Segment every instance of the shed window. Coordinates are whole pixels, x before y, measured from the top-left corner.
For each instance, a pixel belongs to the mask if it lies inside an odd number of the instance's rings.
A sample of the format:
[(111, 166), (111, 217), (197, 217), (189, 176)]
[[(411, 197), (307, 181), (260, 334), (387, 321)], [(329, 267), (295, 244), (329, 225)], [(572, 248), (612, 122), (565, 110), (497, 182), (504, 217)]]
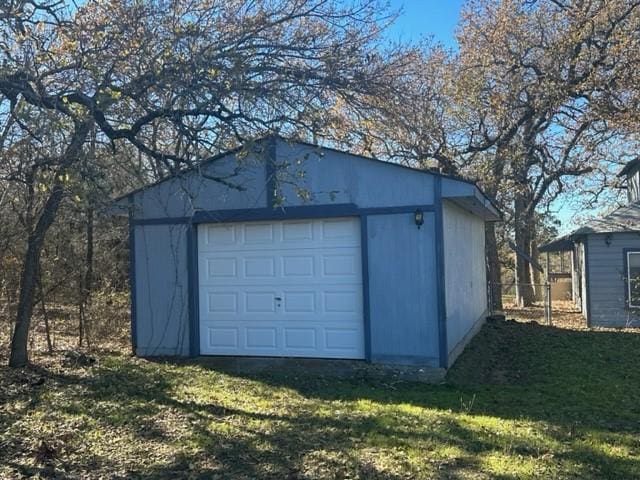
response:
[(627, 252), (627, 275), (628, 297), (628, 303), (629, 307), (636, 307), (640, 308), (640, 252)]

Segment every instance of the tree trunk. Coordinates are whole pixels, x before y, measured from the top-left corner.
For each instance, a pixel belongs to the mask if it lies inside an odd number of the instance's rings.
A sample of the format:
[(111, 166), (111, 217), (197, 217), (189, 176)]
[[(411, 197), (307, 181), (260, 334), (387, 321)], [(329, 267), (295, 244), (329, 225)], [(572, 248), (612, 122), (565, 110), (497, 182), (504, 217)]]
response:
[[(533, 285), (534, 296), (537, 301), (541, 301), (543, 297), (544, 290), (542, 276), (541, 272), (538, 269), (531, 267), (531, 282)], [(531, 239), (530, 246), (531, 256), (533, 260), (540, 264), (540, 256), (537, 242), (535, 238), (535, 231), (532, 230), (533, 234), (533, 238)]]
[(29, 235), (27, 247), (21, 274), (19, 299), (16, 317), (16, 323), (12, 339), (9, 366), (14, 367), (24, 367), (28, 362), (28, 354), (27, 349), (30, 324), (33, 313), (35, 290), (37, 280), (39, 260), (46, 233), (54, 221), (64, 193), (62, 183), (56, 182), (43, 208), (33, 232)]
[(85, 265), (83, 274), (81, 278), (81, 285), (80, 292), (81, 296), (79, 306), (79, 346), (82, 347), (83, 337), (86, 341), (88, 347), (89, 345), (89, 329), (87, 312), (90, 304), (93, 279), (93, 237), (94, 219), (93, 210), (90, 206), (87, 210), (86, 237), (86, 246)]
[(490, 298), (491, 303), (490, 308), (495, 311), (499, 311), (503, 310), (502, 298), (501, 277), (501, 267), (500, 263), (495, 228), (495, 223), (485, 223), (485, 238), (487, 261), (487, 276), (491, 293)]
[(23, 263), (20, 281), (20, 289), (15, 328), (13, 333), (9, 363), (10, 367), (25, 367), (28, 362), (28, 342), (30, 326), (34, 306), (35, 292), (40, 257), (46, 233), (54, 222), (64, 194), (64, 187), (62, 183), (62, 176), (66, 168), (78, 160), (84, 144), (93, 122), (88, 120), (76, 123), (74, 134), (66, 150), (59, 170), (56, 174), (52, 189), (39, 215), (38, 221), (28, 237), (27, 248)]
[[(534, 293), (531, 284), (531, 269), (529, 263), (523, 256), (516, 253), (515, 258), (516, 303), (520, 307), (527, 307), (533, 305), (534, 301)], [(516, 194), (515, 205), (514, 230), (515, 230), (515, 244), (524, 252), (530, 255), (531, 237), (531, 227), (532, 221), (526, 213), (526, 200), (522, 194)]]

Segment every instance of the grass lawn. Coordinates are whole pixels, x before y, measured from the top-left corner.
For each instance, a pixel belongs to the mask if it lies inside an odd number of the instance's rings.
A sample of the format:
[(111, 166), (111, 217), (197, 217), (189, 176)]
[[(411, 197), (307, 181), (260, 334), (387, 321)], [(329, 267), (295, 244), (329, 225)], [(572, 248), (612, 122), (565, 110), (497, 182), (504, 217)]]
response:
[(439, 386), (395, 381), (295, 376), (279, 373), (240, 376), (195, 363), (173, 364), (132, 358), (118, 354), (100, 354), (92, 366), (65, 365), (61, 356), (35, 356), (35, 367), (23, 372), (0, 367), (0, 478), (220, 478), (319, 479), (492, 478), (513, 479), (530, 478), (621, 479), (640, 478), (640, 337), (639, 333), (581, 331), (510, 322), (488, 323)]

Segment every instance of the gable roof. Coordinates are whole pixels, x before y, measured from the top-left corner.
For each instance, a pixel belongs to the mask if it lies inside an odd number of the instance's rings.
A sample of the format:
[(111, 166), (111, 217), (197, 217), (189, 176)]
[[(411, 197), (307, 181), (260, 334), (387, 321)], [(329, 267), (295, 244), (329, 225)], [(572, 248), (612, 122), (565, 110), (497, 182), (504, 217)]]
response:
[[(473, 185), (479, 188), (476, 181), (472, 180), (456, 175), (445, 174), (435, 170), (428, 170), (412, 167), (395, 162), (383, 160), (327, 146), (320, 145), (300, 140), (285, 138), (279, 135), (269, 135), (258, 139), (253, 142), (256, 144), (263, 144), (274, 139), (278, 139), (286, 143), (293, 144), (297, 144), (322, 150), (344, 154), (367, 160), (397, 167), (424, 174), (434, 175)], [(244, 146), (239, 146), (216, 155), (196, 165), (191, 166), (180, 171), (174, 174), (138, 188), (127, 193), (114, 198), (114, 201), (118, 201), (182, 175), (192, 172), (204, 166), (208, 165), (229, 155), (235, 154), (243, 150)]]
[(563, 251), (570, 250), (575, 239), (581, 236), (592, 234), (640, 232), (640, 203), (635, 202), (620, 207), (610, 213), (599, 218), (594, 219), (587, 225), (582, 226), (569, 234), (558, 238), (540, 247), (538, 251), (543, 252)]
[(582, 235), (598, 233), (609, 233), (636, 232), (640, 232), (640, 203), (635, 202), (630, 204), (622, 206), (610, 213), (602, 217), (594, 219), (589, 225), (583, 226), (574, 231), (571, 235)]
[[(395, 162), (383, 160), (327, 146), (320, 145), (294, 139), (288, 139), (278, 135), (267, 135), (252, 142), (256, 145), (268, 146), (268, 142), (279, 140), (290, 145), (295, 144), (317, 149), (321, 152), (325, 151), (338, 153), (361, 159), (411, 171), (420, 174), (425, 174), (436, 176), (473, 187), (476, 199), (470, 206), (475, 207), (478, 199), (484, 208), (490, 211), (489, 216), (496, 220), (502, 219), (500, 211), (491, 200), (473, 180), (466, 179), (460, 176), (445, 174), (435, 170), (418, 169)], [(131, 191), (114, 199), (112, 202), (116, 203), (148, 190), (165, 182), (191, 173), (227, 156), (235, 154), (243, 150), (246, 146), (240, 146), (214, 156), (201, 163), (182, 170), (177, 173)], [(459, 197), (453, 193), (452, 198)]]
[[(148, 184), (130, 191), (127, 193), (114, 198), (112, 202), (116, 203), (122, 200), (130, 197), (168, 181), (193, 172), (202, 167), (208, 165), (225, 157), (240, 152), (244, 147), (240, 146), (216, 155), (197, 165), (190, 166), (172, 175), (170, 175)], [(259, 142), (263, 142), (262, 138)]]

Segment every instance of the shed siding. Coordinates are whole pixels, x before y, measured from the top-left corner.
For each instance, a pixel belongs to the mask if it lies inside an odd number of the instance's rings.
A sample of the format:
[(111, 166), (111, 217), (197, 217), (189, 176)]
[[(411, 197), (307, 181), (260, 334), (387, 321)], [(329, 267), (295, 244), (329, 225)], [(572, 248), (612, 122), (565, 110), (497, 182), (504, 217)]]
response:
[(445, 298), (447, 317), (447, 339), (450, 364), (482, 323), (487, 314), (487, 288), (485, 254), (485, 230), (483, 220), (448, 201), (443, 201), (443, 227), (445, 278)]
[(371, 356), (373, 362), (396, 363), (412, 363), (438, 366), (438, 346), (434, 214), (425, 214), (425, 224), (419, 229), (415, 226), (413, 214), (379, 215), (368, 216), (367, 238), (369, 257), (368, 264), (369, 276)]
[(143, 356), (165, 355), (178, 356), (189, 354), (188, 289), (186, 225), (156, 225), (152, 226), (135, 226), (136, 245), (135, 249), (136, 261), (135, 265), (136, 325), (137, 354)]
[[(395, 165), (376, 161), (330, 150), (323, 150), (309, 145), (291, 144), (278, 140), (276, 154), (277, 158), (278, 176), (282, 188), (280, 193), (284, 198), (283, 204), (288, 206), (308, 204), (352, 203), (364, 208), (409, 205), (424, 205), (433, 203), (434, 177)], [(309, 193), (311, 197), (306, 199), (296, 193), (297, 187)], [(295, 187), (290, 184), (291, 180), (296, 182)]]
[[(134, 218), (139, 219), (177, 217), (191, 216), (196, 210), (216, 210), (258, 208), (267, 207), (266, 192), (265, 159), (256, 155), (238, 161), (235, 154), (230, 154), (206, 166), (201, 174), (197, 172), (189, 172), (182, 176), (169, 179), (157, 185), (135, 194), (134, 199), (135, 206)], [(226, 181), (242, 189), (231, 188), (219, 182), (206, 178), (206, 176), (227, 177)], [(239, 170), (234, 175), (234, 170), (240, 166)]]
[[(266, 156), (258, 155), (242, 160), (243, 168), (228, 180), (243, 187), (242, 191), (233, 190), (194, 172), (161, 183), (133, 195), (134, 220), (154, 219), (153, 225), (135, 225), (136, 333), (137, 353), (142, 356), (161, 355), (189, 355), (189, 310), (187, 236), (188, 223), (178, 223), (178, 217), (190, 217), (197, 211), (206, 211), (268, 208), (268, 190), (272, 183), (268, 177), (275, 170), (278, 175), (282, 206), (350, 204), (363, 208), (433, 205), (435, 176), (331, 150), (320, 150), (315, 147), (276, 140), (274, 170), (268, 165)], [(365, 232), (368, 274), (370, 357), (373, 362), (390, 363), (409, 363), (439, 366), (438, 305), (437, 292), (435, 214), (427, 207), (423, 228), (416, 228), (413, 213), (378, 212), (367, 216)], [(449, 354), (457, 351), (472, 334), (467, 334), (486, 309), (486, 287), (484, 275), (484, 221), (455, 205), (445, 202), (444, 221), (445, 254), (449, 255), (446, 265)], [(235, 155), (230, 154), (207, 166), (207, 174), (232, 174), (238, 165)], [(461, 198), (476, 190), (473, 185), (446, 180), (443, 184), (443, 193)], [(159, 225), (154, 221), (163, 219), (174, 225)], [(298, 187), (306, 194), (301, 196)]]
[(628, 310), (625, 303), (625, 291), (626, 287), (624, 267), (624, 249), (640, 249), (640, 234), (634, 233), (615, 233), (610, 235), (611, 242), (608, 246), (605, 241), (607, 234), (593, 234), (586, 237), (588, 244), (587, 252), (589, 301), (591, 326), (615, 327), (636, 326), (640, 325), (640, 317), (636, 312)]

